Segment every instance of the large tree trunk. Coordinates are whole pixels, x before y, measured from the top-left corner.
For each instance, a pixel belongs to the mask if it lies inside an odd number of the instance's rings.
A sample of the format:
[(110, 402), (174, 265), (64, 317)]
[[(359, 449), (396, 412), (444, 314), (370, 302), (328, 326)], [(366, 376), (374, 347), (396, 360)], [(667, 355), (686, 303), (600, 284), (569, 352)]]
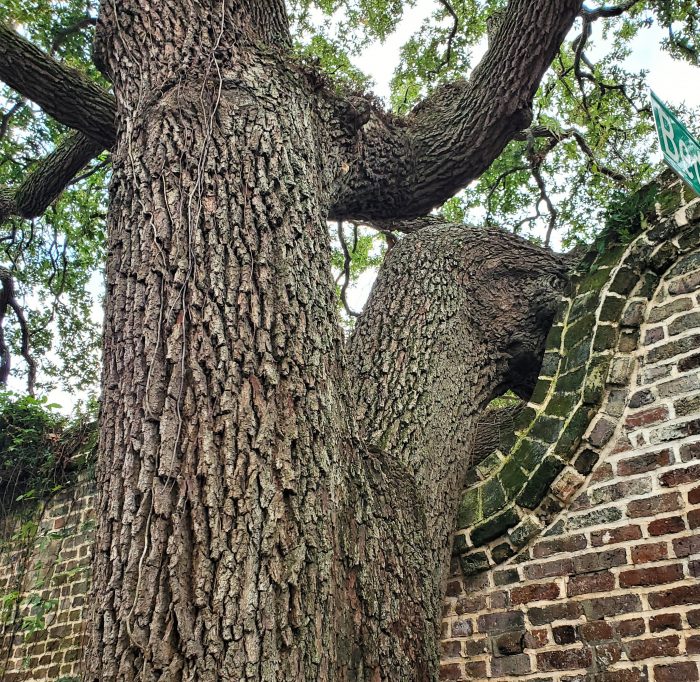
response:
[[(532, 260), (542, 273), (512, 267), (536, 253), (521, 240), (454, 227), (409, 238), (396, 248), (351, 345), (351, 372), (346, 372), (343, 341), (336, 317), (326, 220), (339, 193), (347, 189), (347, 157), (360, 158), (357, 130), (369, 119), (288, 58), (289, 39), (282, 0), (222, 2), (183, 0), (152, 4), (104, 2), (98, 27), (98, 58), (115, 86), (118, 131), (111, 190), (97, 539), (93, 579), (94, 609), (87, 658), (87, 680), (198, 681), (237, 680), (436, 680), (441, 587), (455, 505), (475, 419), (491, 396), (508, 386), (523, 387), (531, 379), (522, 365), (537, 355), (551, 311), (552, 283), (562, 275), (558, 260), (548, 255)], [(514, 335), (520, 324), (532, 331)]]
[(330, 111), (304, 75), (272, 49), (256, 49), (257, 35), (241, 30), (237, 14), (197, 16), (189, 2), (168, 3), (149, 10), (136, 5), (116, 17), (103, 7), (100, 47), (115, 87), (120, 134), (114, 156), (109, 235), (97, 545), (94, 576), (95, 611), (88, 660), (89, 680), (257, 680), (434, 679), (436, 662), (435, 617), (439, 586), (423, 584), (423, 520), (414, 507), (415, 485), (400, 469), (384, 465), (358, 443), (343, 394), (343, 343), (336, 317), (326, 224), (331, 179), (338, 173), (339, 157), (328, 136)]

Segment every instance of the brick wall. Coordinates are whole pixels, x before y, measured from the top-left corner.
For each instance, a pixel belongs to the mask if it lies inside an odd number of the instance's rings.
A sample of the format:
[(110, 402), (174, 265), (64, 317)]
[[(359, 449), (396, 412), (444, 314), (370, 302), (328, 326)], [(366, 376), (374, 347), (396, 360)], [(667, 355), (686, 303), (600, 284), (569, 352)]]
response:
[[(576, 281), (548, 343), (548, 354), (555, 360), (543, 366), (543, 374), (513, 448), (506, 454), (498, 451), (474, 473), (463, 503), (444, 609), (442, 679), (530, 680), (540, 682), (690, 682), (700, 679), (700, 250), (700, 203), (682, 204), (682, 187), (677, 182), (662, 192), (660, 211), (630, 243), (622, 243), (597, 256)], [(520, 457), (519, 443), (524, 453), (538, 452), (534, 461)], [(584, 365), (583, 380), (571, 379)]]
[[(695, 682), (700, 658), (700, 447), (700, 221), (700, 201), (688, 202), (681, 185), (666, 177), (655, 206), (633, 238), (607, 239), (592, 250), (563, 300), (561, 310), (549, 336), (541, 376), (527, 410), (520, 416), (515, 436), (473, 470), (460, 510), (452, 569), (444, 607), (442, 679), (528, 680), (532, 682)], [(50, 500), (30, 523), (18, 524), (0, 540), (0, 679), (7, 680), (79, 681), (93, 532), (94, 484), (87, 478)]]
[(94, 525), (93, 513), (94, 485), (90, 477), (85, 477), (69, 489), (60, 492), (33, 514), (5, 524), (0, 542), (0, 678), (5, 682), (17, 682), (21, 680), (50, 680), (54, 682), (78, 682), (80, 678), (80, 660), (82, 652), (85, 611), (87, 607)]

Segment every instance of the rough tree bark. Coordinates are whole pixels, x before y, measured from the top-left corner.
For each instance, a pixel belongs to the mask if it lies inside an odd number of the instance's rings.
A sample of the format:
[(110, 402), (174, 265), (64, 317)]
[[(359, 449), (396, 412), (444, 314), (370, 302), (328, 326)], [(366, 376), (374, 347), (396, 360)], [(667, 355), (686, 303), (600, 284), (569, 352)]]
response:
[[(472, 79), (442, 88), (404, 120), (388, 116), (363, 97), (344, 99), (289, 55), (290, 40), (283, 0), (171, 0), (166, 3), (103, 1), (97, 28), (96, 59), (113, 83), (116, 104), (89, 90), (97, 108), (88, 115), (62, 100), (86, 86), (77, 78), (62, 86), (54, 63), (47, 65), (46, 90), (35, 87), (44, 66), (34, 53), (11, 83), (25, 96), (39, 99), (97, 144), (111, 144), (116, 130), (110, 198), (97, 539), (94, 558), (92, 626), (86, 656), (86, 680), (207, 681), (222, 680), (436, 681), (439, 618), (450, 531), (478, 416), (491, 398), (509, 387), (524, 395), (530, 387), (564, 267), (557, 258), (512, 236), (455, 226), (426, 226), (394, 247), (347, 350), (337, 323), (326, 219), (419, 217), (482, 172), (529, 117), (529, 106), (537, 85), (580, 7), (580, 0), (511, 0), (505, 19)], [(26, 45), (9, 39), (0, 53), (2, 78)]]

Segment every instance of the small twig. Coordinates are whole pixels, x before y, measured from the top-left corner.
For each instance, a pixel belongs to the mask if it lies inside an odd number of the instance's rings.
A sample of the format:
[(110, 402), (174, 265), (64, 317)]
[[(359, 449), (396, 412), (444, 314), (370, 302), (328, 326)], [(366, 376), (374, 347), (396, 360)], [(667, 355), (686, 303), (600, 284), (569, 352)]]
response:
[(431, 77), (438, 75), (443, 68), (449, 65), (451, 59), (453, 42), (458, 30), (459, 22), (458, 16), (448, 0), (439, 0), (440, 3), (451, 16), (453, 20), (453, 25), (448, 38), (446, 51), (442, 59), (435, 69), (429, 71), (427, 75)]
[(87, 16), (72, 25), (57, 31), (52, 42), (50, 53), (53, 56), (60, 46), (70, 37), (76, 34), (86, 27), (96, 25), (97, 19), (92, 17)]
[(0, 266), (0, 283), (2, 287), (0, 291), (0, 385), (6, 386), (11, 366), (11, 359), (9, 349), (5, 342), (2, 326), (8, 307), (12, 309), (19, 323), (21, 334), (21, 354), (28, 366), (27, 388), (29, 395), (33, 397), (36, 377), (36, 364), (30, 352), (30, 336), (28, 324), (22, 308), (16, 299), (12, 274), (9, 269)]
[(349, 316), (356, 318), (359, 317), (359, 313), (354, 312), (349, 306), (347, 300), (347, 291), (350, 281), (351, 254), (350, 253), (345, 238), (343, 224), (342, 220), (337, 221), (338, 232), (338, 236), (344, 256), (344, 268), (343, 266), (344, 280), (340, 292), (340, 298), (345, 310)]

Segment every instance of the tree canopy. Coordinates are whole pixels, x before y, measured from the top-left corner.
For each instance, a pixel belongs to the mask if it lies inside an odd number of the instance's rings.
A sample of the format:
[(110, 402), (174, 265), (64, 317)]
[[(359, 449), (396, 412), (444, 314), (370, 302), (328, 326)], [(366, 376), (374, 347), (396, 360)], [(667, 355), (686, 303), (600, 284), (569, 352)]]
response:
[[(662, 48), (679, 60), (699, 65), (700, 8), (694, 0), (620, 0), (619, 5), (585, 2), (572, 32), (562, 45), (535, 98), (531, 122), (474, 183), (439, 209), (451, 221), (503, 226), (529, 236), (538, 226), (546, 244), (557, 230), (565, 245), (588, 240), (603, 220), (605, 209), (620, 194), (639, 188), (656, 170), (649, 160), (654, 126), (645, 91), (645, 74), (628, 71), (623, 64), (634, 38), (654, 26), (663, 30)], [(0, 306), (0, 381), (11, 360), (16, 377), (30, 377), (35, 362), (40, 392), (58, 384), (68, 390), (97, 388), (100, 325), (92, 317), (95, 293), (99, 291), (105, 244), (104, 223), (111, 157), (93, 145), (85, 154), (86, 165), (44, 213), (32, 215), (11, 209), (13, 195), (49, 155), (74, 133), (6, 85), (0, 89), (0, 219), (0, 267), (5, 274)], [(440, 85), (468, 76), (502, 17), (506, 0), (435, 0), (433, 10), (414, 35), (406, 35), (391, 86), (391, 110), (403, 114)], [(293, 0), (288, 5), (298, 59), (321, 70), (335, 87), (346, 94), (372, 91), (372, 81), (353, 61), (369, 44), (386, 39), (418, 3), (399, 0)], [(9, 0), (0, 9), (0, 21), (67, 66), (75, 68), (101, 88), (110, 88), (93, 64), (91, 48), (98, 3), (87, 1)], [(394, 225), (384, 222), (373, 229), (330, 222), (330, 228), (336, 236), (333, 265), (338, 275), (338, 290), (343, 299), (348, 284), (368, 268), (380, 265), (386, 244), (395, 241)], [(684, 112), (692, 128), (692, 112)]]

